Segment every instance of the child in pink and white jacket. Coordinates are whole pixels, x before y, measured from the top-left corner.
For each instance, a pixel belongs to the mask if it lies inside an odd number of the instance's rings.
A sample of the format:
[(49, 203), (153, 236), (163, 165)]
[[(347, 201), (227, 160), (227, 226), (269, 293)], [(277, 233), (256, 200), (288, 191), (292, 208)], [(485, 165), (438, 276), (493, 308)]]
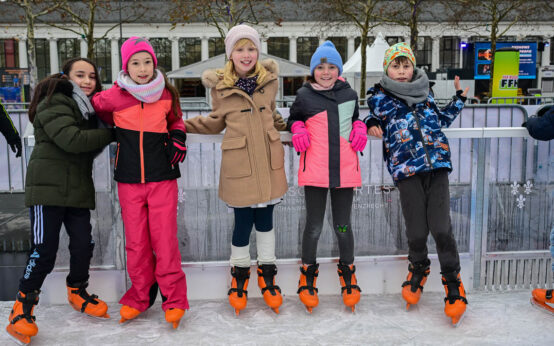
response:
[(300, 161), (298, 173), (298, 186), (305, 186), (305, 197), (307, 218), (302, 241), (302, 265), (298, 293), (301, 300), (310, 312), (318, 303), (316, 280), (319, 266), (316, 262), (317, 243), (322, 229), (328, 192), (330, 192), (333, 218), (333, 226), (339, 245), (340, 256), (338, 270), (344, 304), (353, 309), (360, 299), (360, 289), (357, 285), (354, 262), (354, 240), (351, 225), (351, 211), (355, 187), (361, 186), (361, 177), (357, 151), (363, 151), (367, 141), (366, 126), (359, 118), (358, 98), (356, 93), (342, 77), (342, 58), (331, 41), (325, 41), (313, 54), (310, 65), (311, 75), (306, 83), (298, 90), (296, 98), (290, 110), (287, 127), (293, 133), (292, 140), (294, 147), (300, 154)]
[(185, 127), (180, 109), (178, 92), (167, 80), (163, 73), (156, 68), (157, 58), (149, 41), (143, 38), (131, 37), (122, 44), (121, 51), (123, 71), (119, 73), (117, 81), (111, 89), (96, 94), (92, 100), (92, 104), (100, 118), (106, 123), (115, 125), (117, 141), (114, 178), (118, 183), (118, 193), (125, 230), (127, 261), (127, 268), (132, 285), (121, 299), (121, 322), (135, 318), (151, 306), (156, 296), (158, 284), (164, 301), (162, 305), (166, 319), (175, 329), (188, 306), (186, 279), (182, 268), (177, 236), (177, 180), (180, 176), (178, 164), (186, 158)]

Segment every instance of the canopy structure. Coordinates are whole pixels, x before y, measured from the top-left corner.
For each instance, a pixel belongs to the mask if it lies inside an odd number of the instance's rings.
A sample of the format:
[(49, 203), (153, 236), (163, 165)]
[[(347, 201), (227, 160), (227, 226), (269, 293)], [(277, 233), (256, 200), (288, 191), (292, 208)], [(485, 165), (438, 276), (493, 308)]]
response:
[[(168, 78), (174, 83), (176, 79), (201, 79), (202, 74), (205, 70), (222, 68), (226, 62), (225, 58), (225, 54), (220, 54), (209, 59), (185, 66), (167, 73)], [(283, 99), (283, 78), (291, 78), (304, 77), (310, 75), (310, 70), (308, 66), (292, 62), (288, 60), (275, 56), (263, 53), (260, 53), (260, 60), (270, 58), (276, 61), (279, 67), (279, 89), (277, 99)], [(206, 96), (206, 102), (210, 103), (209, 97), (211, 97), (207, 91)]]
[[(385, 51), (390, 48), (383, 35), (379, 32), (374, 42), (371, 46), (366, 46), (366, 88), (379, 81), (383, 73), (383, 69), (382, 65)], [(362, 60), (361, 55), (361, 45), (360, 45), (349, 60), (343, 65), (343, 71), (342, 76), (347, 79), (352, 87), (357, 91), (360, 92), (361, 70), (361, 64)]]
[[(208, 69), (213, 69), (222, 68), (226, 62), (225, 58), (225, 54), (220, 54), (204, 61), (202, 61), (185, 66), (167, 73), (168, 78), (173, 79), (179, 79), (188, 78), (190, 79), (201, 78), (202, 72)], [(310, 70), (308, 66), (303, 65), (271, 55), (263, 53), (260, 53), (260, 60), (270, 58), (276, 61), (279, 66), (279, 77), (303, 77), (310, 74)]]

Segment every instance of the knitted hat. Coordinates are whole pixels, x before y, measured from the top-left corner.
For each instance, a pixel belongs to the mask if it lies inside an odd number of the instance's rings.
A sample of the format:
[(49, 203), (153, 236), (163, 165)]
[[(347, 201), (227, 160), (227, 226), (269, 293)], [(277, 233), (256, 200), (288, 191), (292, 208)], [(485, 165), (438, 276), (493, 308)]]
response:
[(121, 49), (122, 67), (124, 72), (128, 74), (127, 65), (129, 60), (135, 53), (142, 52), (147, 52), (152, 56), (154, 64), (154, 69), (157, 65), (157, 58), (155, 54), (152, 46), (148, 40), (145, 38), (134, 36), (128, 39), (122, 44)]
[(236, 43), (241, 39), (245, 38), (250, 40), (254, 44), (258, 51), (258, 55), (261, 50), (261, 46), (259, 34), (256, 30), (249, 26), (244, 24), (239, 25), (235, 26), (229, 30), (224, 41), (226, 54), (229, 59)]
[(412, 50), (408, 44), (404, 42), (400, 42), (388, 48), (385, 52), (383, 64), (384, 71), (386, 72), (391, 62), (395, 59), (401, 56), (407, 57), (412, 63), (415, 69), (416, 65), (416, 60)]
[(314, 70), (319, 64), (326, 63), (332, 64), (338, 67), (339, 71), (339, 77), (342, 73), (343, 69), (343, 64), (342, 59), (339, 53), (336, 49), (334, 45), (331, 41), (326, 41), (318, 47), (314, 53), (311, 58), (310, 65), (310, 73), (313, 75)]

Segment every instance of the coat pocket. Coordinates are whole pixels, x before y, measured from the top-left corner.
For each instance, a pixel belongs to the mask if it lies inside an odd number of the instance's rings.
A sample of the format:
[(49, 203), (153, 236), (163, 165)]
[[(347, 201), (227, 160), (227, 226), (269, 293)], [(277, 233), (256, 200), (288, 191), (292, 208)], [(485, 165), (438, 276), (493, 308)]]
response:
[(284, 149), (282, 144), (280, 140), (280, 133), (273, 129), (267, 132), (268, 135), (270, 152), (271, 168), (274, 170), (280, 169), (284, 167)]
[(250, 176), (252, 173), (249, 155), (245, 136), (241, 137), (229, 138), (223, 140), (221, 146), (222, 152), (221, 173), (227, 178), (238, 178)]

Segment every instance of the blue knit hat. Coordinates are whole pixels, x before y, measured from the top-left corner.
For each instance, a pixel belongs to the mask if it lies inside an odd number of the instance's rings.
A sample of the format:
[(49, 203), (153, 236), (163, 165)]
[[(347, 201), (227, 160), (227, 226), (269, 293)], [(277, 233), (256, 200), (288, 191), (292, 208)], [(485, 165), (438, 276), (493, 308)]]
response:
[(314, 53), (311, 58), (310, 65), (310, 73), (313, 75), (314, 70), (319, 64), (326, 63), (332, 64), (338, 67), (339, 71), (339, 77), (342, 73), (343, 69), (343, 64), (342, 59), (339, 53), (336, 49), (334, 45), (331, 41), (326, 41), (318, 47)]

